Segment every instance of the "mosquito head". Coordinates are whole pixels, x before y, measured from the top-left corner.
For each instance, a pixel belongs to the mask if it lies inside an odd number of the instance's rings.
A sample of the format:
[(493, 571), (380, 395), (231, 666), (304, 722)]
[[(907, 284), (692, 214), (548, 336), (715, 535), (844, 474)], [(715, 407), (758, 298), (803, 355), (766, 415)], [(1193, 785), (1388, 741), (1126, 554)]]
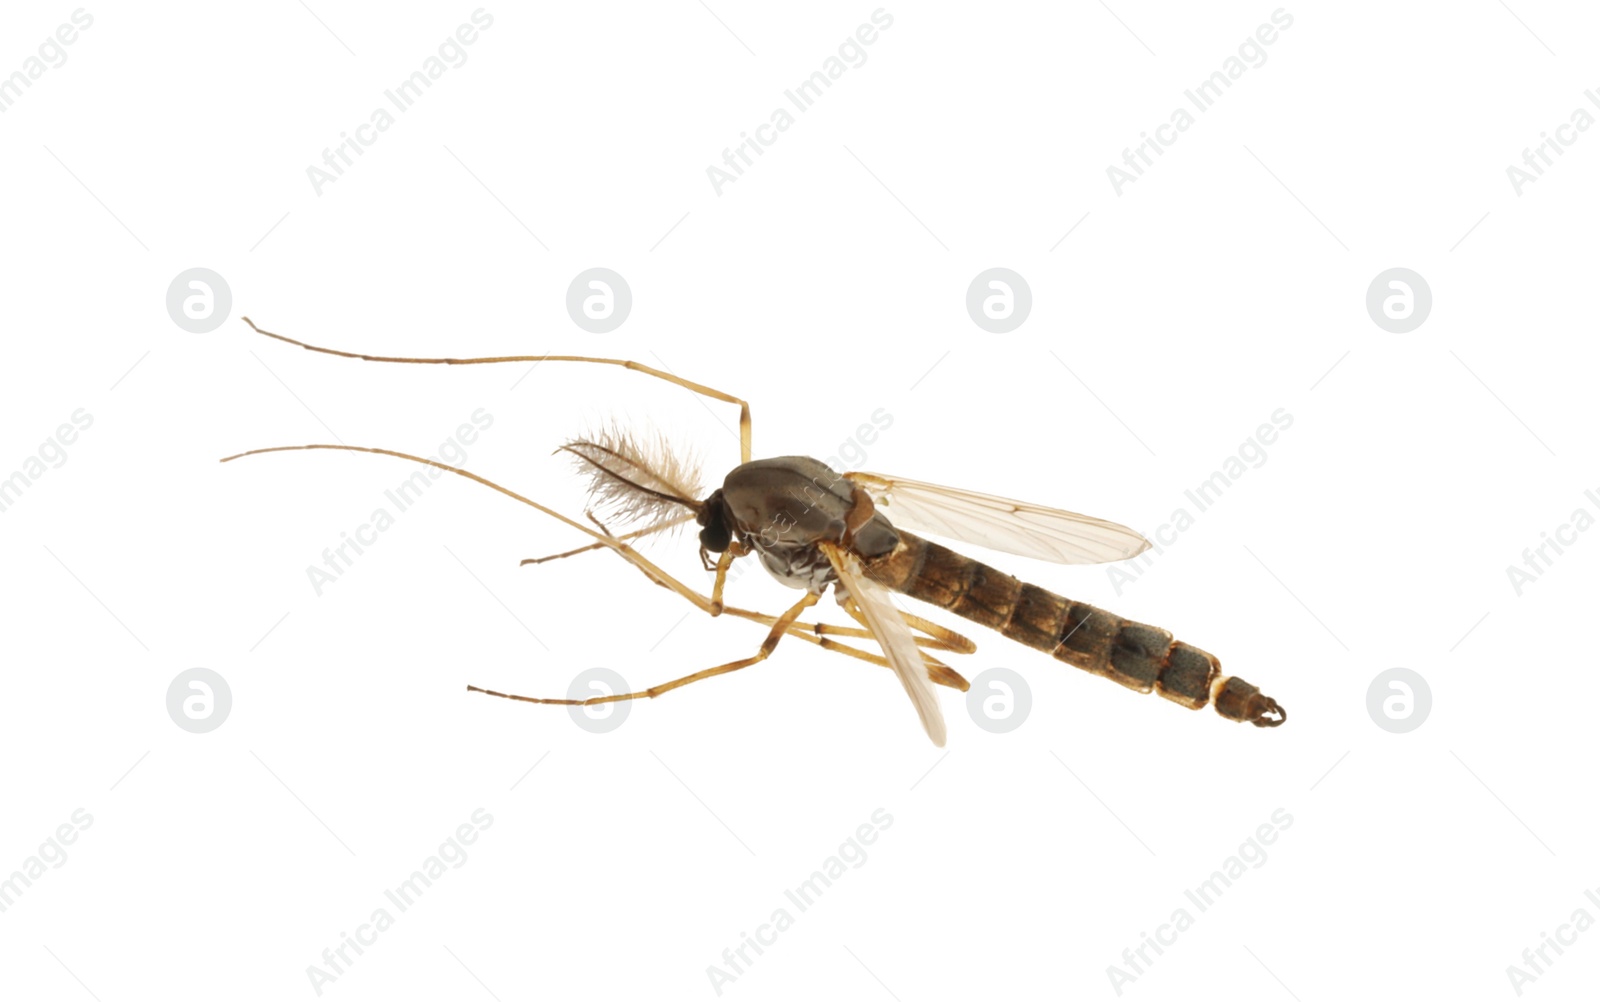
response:
[(699, 537), (701, 545), (708, 551), (718, 553), (726, 551), (732, 542), (731, 520), (724, 500), (722, 488), (718, 488), (700, 504), (696, 521), (702, 528)]

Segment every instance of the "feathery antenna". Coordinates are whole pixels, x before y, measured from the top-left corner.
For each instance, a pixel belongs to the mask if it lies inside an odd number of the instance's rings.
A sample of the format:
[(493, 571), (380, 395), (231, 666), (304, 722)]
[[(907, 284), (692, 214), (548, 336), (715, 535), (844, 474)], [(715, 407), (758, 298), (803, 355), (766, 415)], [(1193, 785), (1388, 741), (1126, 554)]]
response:
[(584, 439), (572, 440), (559, 449), (575, 456), (578, 468), (590, 478), (589, 490), (597, 507), (606, 509), (622, 523), (656, 522), (680, 518), (683, 508), (700, 511), (701, 475), (698, 460), (691, 454), (674, 452), (663, 434), (645, 436), (611, 425)]

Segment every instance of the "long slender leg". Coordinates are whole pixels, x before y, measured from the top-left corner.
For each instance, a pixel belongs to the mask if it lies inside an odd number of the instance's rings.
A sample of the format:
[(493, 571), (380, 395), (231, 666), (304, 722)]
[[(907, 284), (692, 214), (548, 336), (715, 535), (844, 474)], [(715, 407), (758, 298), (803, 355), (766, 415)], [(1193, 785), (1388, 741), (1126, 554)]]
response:
[(977, 646), (974, 642), (964, 636), (947, 629), (937, 624), (910, 614), (902, 613), (908, 624), (917, 630), (927, 633), (941, 644), (943, 649), (966, 654), (976, 653)]
[(749, 403), (740, 398), (634, 361), (584, 356), (554, 355), (504, 356), (464, 358), (418, 358), (369, 355), (316, 346), (259, 328), (247, 316), (240, 318), (259, 334), (315, 352), (366, 361), (398, 363), (460, 365), (514, 362), (578, 362), (619, 366), (676, 384), (698, 394), (727, 403), (737, 404), (740, 408), (741, 464), (751, 461), (751, 419)]
[(227, 462), (247, 456), (287, 451), (328, 450), (358, 452), (390, 456), (430, 466), (472, 480), (533, 508), (595, 539), (599, 544), (616, 550), (655, 582), (676, 592), (705, 612), (710, 612), (710, 601), (675, 579), (624, 542), (595, 530), (550, 508), (476, 474), (438, 461), (393, 450), (371, 447), (325, 444), (270, 447), (252, 450), (223, 458), (220, 462)]
[[(842, 653), (885, 667), (891, 667), (886, 658), (828, 639), (826, 634), (841, 635), (856, 638), (875, 638), (869, 629), (834, 626), (820, 622), (815, 624), (797, 623), (791, 625), (790, 632), (831, 651)], [(951, 643), (938, 635), (915, 639), (919, 647), (948, 650), (958, 653), (973, 653), (977, 647), (970, 640), (918, 617), (902, 613), (910, 627), (921, 632), (942, 634), (959, 643)], [(970, 689), (970, 683), (959, 673), (924, 651), (923, 658), (932, 681), (963, 691)], [(727, 606), (723, 613), (764, 623), (772, 623), (773, 617)], [(859, 621), (862, 617), (858, 608), (846, 610)]]
[[(872, 634), (864, 629), (834, 626), (830, 624), (795, 622), (789, 626), (789, 634), (815, 644), (825, 650), (843, 654), (887, 668), (891, 666), (885, 657), (829, 639), (828, 635), (841, 635), (859, 638), (871, 638)], [(925, 654), (924, 659), (928, 667), (931, 681), (966, 692), (971, 685), (959, 672)], [(724, 614), (767, 624), (775, 622), (777, 617), (727, 606)], [(943, 649), (941, 642), (935, 639), (917, 638), (918, 645)]]
[[(704, 612), (711, 613), (711, 600), (685, 585), (645, 558), (621, 540), (601, 533), (556, 511), (476, 474), (438, 461), (401, 452), (379, 448), (328, 444), (309, 444), (296, 446), (267, 447), (224, 457), (220, 462), (227, 462), (247, 456), (290, 451), (324, 450), (358, 452), (389, 456), (430, 466), (472, 480), (550, 516), (596, 540), (595, 546), (611, 548), (655, 583), (676, 593)], [(866, 632), (820, 624), (802, 629), (792, 622), (787, 631), (821, 646), (887, 667), (887, 660), (813, 634), (813, 630), (865, 636)], [(724, 612), (742, 618), (775, 623), (775, 619), (758, 613), (729, 607)], [(942, 683), (964, 690), (969, 686), (960, 675), (950, 670), (951, 680)]]
[[(976, 653), (976, 645), (969, 639), (930, 621), (901, 610), (897, 610), (910, 628), (929, 634), (940, 649), (966, 654)], [(842, 604), (848, 614), (865, 627), (866, 621), (853, 597), (847, 597)]]
[[(970, 684), (966, 678), (949, 666), (924, 653), (924, 663), (931, 681), (964, 692), (970, 689)], [(851, 646), (821, 637), (810, 638), (825, 650), (845, 654), (887, 668), (892, 668), (887, 659), (880, 655), (860, 650)]]
[(743, 669), (765, 660), (801, 613), (818, 601), (819, 594), (806, 592), (800, 600), (779, 616), (755, 655), (706, 669), (641, 691), (592, 697), (583, 700), (539, 698), (498, 692), (468, 685), (468, 690), (519, 701), (544, 704), (583, 706), (647, 697), (653, 698), (671, 690), (708, 678)]
[[(771, 626), (781, 618), (740, 608), (724, 606), (716, 589), (709, 599), (642, 558), (631, 547), (615, 546), (616, 552), (658, 585), (675, 592), (712, 616), (726, 614)], [(791, 622), (787, 628), (789, 633), (828, 650), (865, 660), (883, 667), (891, 667), (885, 658), (829, 639), (824, 634), (830, 634), (861, 638), (874, 637), (870, 630), (819, 623), (813, 624)], [(975, 653), (976, 645), (968, 639), (926, 619), (902, 612), (907, 624), (914, 630), (928, 634), (927, 638), (916, 638), (919, 646), (961, 653)], [(932, 681), (966, 692), (971, 685), (961, 674), (929, 655), (923, 654)], [(863, 618), (851, 599), (850, 614), (859, 621)], [(726, 559), (718, 562), (722, 571)], [(724, 575), (719, 572), (718, 581), (724, 581)]]
[[(725, 606), (715, 590), (711, 599), (696, 593), (686, 585), (652, 565), (647, 569), (644, 563), (630, 547), (615, 547), (618, 554), (636, 566), (657, 584), (674, 591), (713, 616), (727, 614), (770, 624), (771, 616)], [(969, 639), (922, 618), (902, 612), (909, 627), (930, 635), (928, 640), (918, 639), (919, 646), (929, 646), (958, 653), (974, 653), (977, 646)], [(961, 675), (925, 653), (924, 658), (934, 681), (966, 691), (970, 685)], [(887, 667), (889, 662), (876, 655), (870, 655), (849, 646), (817, 637), (814, 642), (827, 649), (850, 654)], [(819, 624), (804, 628), (856, 637), (873, 637), (869, 630)], [(726, 550), (719, 562), (718, 584), (724, 580)], [(852, 607), (851, 616), (862, 622), (860, 611)], [(798, 635), (802, 625), (796, 624), (789, 631)]]
[[(695, 514), (691, 513), (681, 517), (624, 534), (616, 538), (624, 541), (652, 534), (678, 526), (695, 518)], [(534, 565), (602, 548), (606, 545), (598, 542), (586, 546), (538, 558), (525, 558), (519, 562), (519, 566)]]
[(712, 616), (720, 615), (724, 608), (723, 595), (727, 574), (733, 559), (743, 556), (751, 552), (734, 539), (719, 557), (715, 569), (715, 577), (710, 600)]
[[(940, 649), (967, 654), (976, 653), (977, 647), (974, 642), (962, 635), (916, 615), (900, 610), (900, 614), (909, 626), (930, 636)], [(855, 611), (850, 614), (860, 622), (859, 610), (851, 598), (850, 605)]]
[[(873, 638), (871, 632), (866, 629), (842, 626), (819, 622), (814, 624), (800, 622), (793, 628), (813, 630), (817, 635), (833, 635), (857, 638)], [(972, 653), (977, 649), (975, 644), (971, 652), (936, 637), (914, 637), (916, 643), (922, 648), (959, 653)], [(908, 615), (908, 624), (914, 631), (923, 629), (911, 622)], [(736, 610), (726, 609), (725, 614), (738, 614)], [(758, 621), (766, 622), (765, 617), (758, 617)]]
[[(426, 465), (472, 480), (550, 516), (596, 540), (595, 546), (611, 548), (655, 583), (676, 593), (702, 611), (711, 613), (712, 601), (690, 588), (657, 566), (620, 539), (600, 532), (477, 474), (430, 459), (388, 449), (332, 444), (306, 444), (308, 445), (270, 447), (251, 450), (223, 458), (220, 462), (228, 462), (248, 456), (291, 451), (325, 450), (357, 452), (389, 456)], [(742, 610), (727, 609), (726, 611), (744, 618), (762, 618), (760, 614)]]

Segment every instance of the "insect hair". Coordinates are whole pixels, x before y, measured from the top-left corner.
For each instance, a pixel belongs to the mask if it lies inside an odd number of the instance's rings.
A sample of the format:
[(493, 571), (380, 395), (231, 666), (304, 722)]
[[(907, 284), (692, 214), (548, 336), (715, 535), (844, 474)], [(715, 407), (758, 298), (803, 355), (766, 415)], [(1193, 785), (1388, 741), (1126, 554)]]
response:
[(570, 441), (558, 449), (572, 455), (580, 472), (587, 475), (594, 504), (622, 523), (657, 522), (680, 517), (685, 507), (697, 512), (701, 509), (701, 472), (698, 457), (687, 451), (675, 451), (661, 432), (639, 433), (609, 424), (584, 438)]

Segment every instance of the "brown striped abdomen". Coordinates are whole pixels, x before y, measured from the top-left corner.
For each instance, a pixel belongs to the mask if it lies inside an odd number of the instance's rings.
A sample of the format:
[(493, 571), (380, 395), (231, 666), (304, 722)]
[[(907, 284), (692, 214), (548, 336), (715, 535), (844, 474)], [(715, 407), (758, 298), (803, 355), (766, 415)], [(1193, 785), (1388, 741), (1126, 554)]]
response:
[(1225, 718), (1276, 727), (1287, 714), (1253, 685), (1222, 674), (1215, 656), (1174, 638), (1164, 629), (1128, 620), (1088, 604), (1067, 599), (900, 529), (901, 544), (893, 551), (867, 563), (867, 573), (885, 586), (963, 617), (1074, 666), (1111, 679), (1139, 692), (1157, 691), (1166, 698), (1195, 710), (1212, 702)]

